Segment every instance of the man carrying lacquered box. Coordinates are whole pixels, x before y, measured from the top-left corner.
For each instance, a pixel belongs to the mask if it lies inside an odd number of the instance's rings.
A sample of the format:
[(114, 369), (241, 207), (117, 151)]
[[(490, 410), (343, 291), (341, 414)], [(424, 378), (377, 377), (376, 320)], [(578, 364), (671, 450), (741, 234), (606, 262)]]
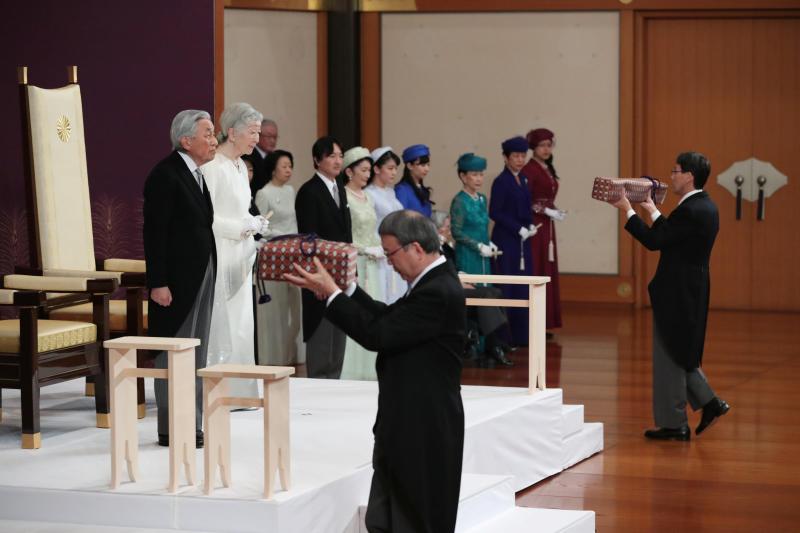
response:
[(718, 208), (703, 189), (710, 173), (710, 163), (704, 155), (696, 152), (687, 152), (679, 154), (671, 173), (671, 191), (681, 197), (678, 206), (666, 217), (662, 215), (650, 197), (640, 204), (652, 221), (650, 228), (635, 212), (625, 195), (612, 204), (627, 215), (625, 229), (648, 249), (661, 252), (656, 272), (648, 287), (653, 310), (653, 411), (657, 428), (646, 430), (645, 437), (653, 439), (689, 441), (691, 435), (685, 410), (687, 398), (693, 410), (702, 409), (702, 417), (695, 433), (699, 435), (729, 410), (729, 405), (715, 395), (700, 367), (702, 362), (710, 292), (709, 259), (719, 227)]

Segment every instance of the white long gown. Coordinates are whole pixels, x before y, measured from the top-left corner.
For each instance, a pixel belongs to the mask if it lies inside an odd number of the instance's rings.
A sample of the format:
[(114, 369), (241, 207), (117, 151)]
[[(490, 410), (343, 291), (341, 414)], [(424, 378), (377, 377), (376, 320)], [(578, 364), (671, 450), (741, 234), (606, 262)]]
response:
[[(257, 249), (254, 239), (250, 237), (243, 238), (241, 234), (246, 220), (252, 218), (248, 211), (250, 204), (250, 191), (246, 166), (239, 157), (235, 162), (218, 152), (214, 159), (201, 168), (212, 199), (214, 211), (213, 231), (215, 236), (217, 256), (217, 271), (207, 359), (207, 365), (222, 364), (255, 364), (254, 353), (254, 330), (252, 288), (252, 271)], [(233, 379), (229, 381), (229, 395), (239, 397), (258, 397), (258, 388), (255, 380)]]
[[(377, 227), (388, 214), (395, 211), (402, 210), (403, 206), (395, 196), (394, 187), (379, 187), (373, 183), (369, 185), (364, 189), (372, 200), (377, 217)], [(387, 261), (383, 261), (380, 265), (382, 275), (385, 281), (385, 303), (389, 304), (393, 303), (405, 294), (407, 288), (407, 284)]]

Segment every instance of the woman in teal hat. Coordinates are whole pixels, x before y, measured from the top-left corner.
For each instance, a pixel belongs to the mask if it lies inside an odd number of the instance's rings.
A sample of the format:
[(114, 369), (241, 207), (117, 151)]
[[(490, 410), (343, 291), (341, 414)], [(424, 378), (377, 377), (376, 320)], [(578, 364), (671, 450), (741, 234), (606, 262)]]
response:
[(486, 159), (471, 153), (465, 153), (457, 160), (458, 175), (464, 187), (453, 199), (450, 207), (451, 231), (456, 243), (455, 250), (457, 268), (463, 272), (471, 274), (491, 274), (490, 259), (498, 249), (489, 239), (488, 228), (488, 204), (486, 196), (479, 191), (483, 184), (485, 171), (487, 164)]

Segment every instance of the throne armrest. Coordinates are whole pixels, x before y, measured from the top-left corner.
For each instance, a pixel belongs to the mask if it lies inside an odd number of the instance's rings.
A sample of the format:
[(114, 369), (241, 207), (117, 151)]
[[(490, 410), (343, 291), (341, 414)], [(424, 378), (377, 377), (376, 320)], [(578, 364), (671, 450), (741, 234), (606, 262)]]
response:
[(146, 273), (146, 264), (145, 260), (110, 258), (104, 260), (103, 265), (103, 270), (112, 271), (116, 271), (128, 273)]
[[(122, 272), (97, 271), (89, 270), (48, 269), (45, 269), (42, 274), (47, 277), (59, 277), (80, 278), (103, 279), (111, 279), (116, 280), (117, 284), (121, 283)], [(24, 272), (18, 272), (21, 274)]]
[(47, 276), (7, 275), (3, 279), (4, 288), (38, 291), (61, 292), (98, 293), (110, 293), (117, 289), (118, 284), (115, 279), (96, 279), (85, 277)]

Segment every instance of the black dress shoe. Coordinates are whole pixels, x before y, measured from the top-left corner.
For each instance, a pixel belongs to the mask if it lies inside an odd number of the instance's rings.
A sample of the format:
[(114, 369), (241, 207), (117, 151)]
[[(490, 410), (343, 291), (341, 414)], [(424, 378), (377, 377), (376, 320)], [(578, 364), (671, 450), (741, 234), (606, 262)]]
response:
[(719, 417), (725, 414), (729, 411), (730, 407), (728, 403), (716, 397), (715, 397), (703, 407), (701, 420), (696, 429), (696, 435), (699, 435), (707, 429), (717, 421)]
[(489, 356), (496, 361), (501, 364), (507, 366), (513, 366), (514, 363), (506, 357), (505, 352), (501, 348), (496, 346), (489, 352)]
[[(204, 446), (204, 435), (202, 431), (198, 431), (196, 434), (196, 448), (201, 450)], [(169, 435), (158, 434), (158, 446), (169, 447)]]
[(684, 426), (679, 428), (663, 428), (649, 429), (645, 431), (644, 436), (649, 439), (664, 440), (689, 441), (691, 433), (688, 426)]

